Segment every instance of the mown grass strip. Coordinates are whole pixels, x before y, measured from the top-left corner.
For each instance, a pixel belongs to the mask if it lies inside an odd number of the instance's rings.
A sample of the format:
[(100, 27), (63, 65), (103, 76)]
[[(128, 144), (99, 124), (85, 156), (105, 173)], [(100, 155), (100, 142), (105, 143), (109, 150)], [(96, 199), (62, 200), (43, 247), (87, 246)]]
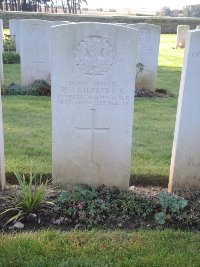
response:
[(135, 266), (151, 267), (156, 266), (169, 266), (176, 267), (184, 266), (192, 267), (199, 266), (200, 258), (200, 234), (177, 231), (166, 230), (164, 231), (141, 231), (133, 233), (124, 232), (120, 231), (108, 232), (99, 231), (83, 232), (78, 231), (65, 233), (56, 231), (44, 231), (35, 233), (31, 233), (0, 235), (0, 266), (9, 267), (13, 266), (18, 267), (53, 266), (83, 266), (87, 267), (102, 266), (102, 267), (109, 266), (128, 266), (126, 267)]

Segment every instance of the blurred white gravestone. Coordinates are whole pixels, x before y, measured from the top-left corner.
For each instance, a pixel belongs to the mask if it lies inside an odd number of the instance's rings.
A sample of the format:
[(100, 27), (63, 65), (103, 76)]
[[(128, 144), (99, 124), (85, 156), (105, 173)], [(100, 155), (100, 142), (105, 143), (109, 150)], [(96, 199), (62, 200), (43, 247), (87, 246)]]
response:
[(29, 19), (27, 20), (21, 20), (20, 25), (20, 50), (21, 72), (21, 83), (26, 86), (35, 80), (44, 80), (50, 83), (50, 28), (52, 25), (52, 23), (48, 21)]
[(190, 26), (188, 25), (178, 25), (177, 28), (177, 33), (176, 44), (176, 48), (185, 48), (186, 39), (187, 33), (190, 29)]
[(143, 23), (139, 23), (137, 24), (128, 24), (127, 26), (138, 30), (139, 32), (138, 43), (137, 53), (136, 68), (137, 66), (136, 73), (136, 89), (141, 90), (141, 89), (155, 92), (156, 88), (156, 84), (157, 70), (159, 50), (160, 39), (161, 27), (157, 25)]
[(5, 175), (4, 158), (4, 146), (3, 129), (3, 124), (2, 109), (1, 92), (2, 89), (4, 84), (3, 66), (3, 59), (2, 55), (3, 51), (3, 22), (4, 21), (0, 20), (0, 190), (3, 190), (5, 186)]
[(13, 42), (15, 42), (16, 30), (15, 24), (16, 26), (15, 21), (17, 20), (13, 19), (10, 19), (9, 21), (9, 25), (10, 37)]
[(19, 19), (11, 19), (10, 21), (9, 19), (9, 24), (10, 36), (11, 40), (15, 43), (16, 51), (16, 53), (20, 54), (20, 24), (21, 20)]
[(171, 163), (169, 183), (169, 191), (173, 191), (182, 187), (187, 186), (191, 187), (194, 186), (200, 186), (200, 147), (199, 143), (200, 139), (200, 126), (198, 113), (200, 115), (200, 89), (199, 91), (200, 77), (199, 73), (200, 65), (200, 31), (198, 30), (188, 31), (188, 37), (185, 50), (184, 61), (181, 80), (177, 112), (176, 122), (172, 154)]
[(52, 150), (53, 166), (52, 175), (54, 183), (88, 184), (92, 186), (98, 186), (104, 184), (108, 186), (116, 186), (123, 189), (128, 189), (130, 174), (130, 167), (132, 140), (134, 85), (137, 36), (137, 31), (127, 28), (110, 24), (98, 23), (80, 23), (51, 27), (52, 33), (51, 43), (52, 47), (52, 88)]
[(2, 110), (2, 106), (1, 93), (0, 95), (0, 190), (3, 190), (5, 186), (5, 174), (4, 157), (4, 146), (3, 129), (3, 121)]
[(197, 25), (196, 29), (200, 29), (200, 25)]
[(4, 37), (3, 32), (3, 22), (0, 18), (0, 88), (3, 88), (4, 84), (4, 80), (3, 67), (3, 35)]

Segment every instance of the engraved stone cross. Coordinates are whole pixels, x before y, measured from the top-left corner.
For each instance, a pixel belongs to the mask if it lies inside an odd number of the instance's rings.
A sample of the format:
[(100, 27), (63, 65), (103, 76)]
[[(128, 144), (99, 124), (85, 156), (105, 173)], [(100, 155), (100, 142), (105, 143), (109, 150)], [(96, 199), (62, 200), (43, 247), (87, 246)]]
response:
[(95, 132), (106, 132), (110, 130), (110, 127), (100, 127), (102, 128), (98, 127), (95, 127), (95, 114), (96, 110), (95, 109), (91, 109), (91, 127), (74, 127), (78, 130), (89, 131), (91, 131), (91, 164), (95, 164), (94, 159), (95, 142)]
[(45, 64), (45, 62), (43, 61), (41, 61), (37, 58), (39, 58), (38, 54), (35, 55), (35, 60), (32, 61), (31, 64), (36, 64), (36, 70), (37, 76), (39, 73), (39, 64)]

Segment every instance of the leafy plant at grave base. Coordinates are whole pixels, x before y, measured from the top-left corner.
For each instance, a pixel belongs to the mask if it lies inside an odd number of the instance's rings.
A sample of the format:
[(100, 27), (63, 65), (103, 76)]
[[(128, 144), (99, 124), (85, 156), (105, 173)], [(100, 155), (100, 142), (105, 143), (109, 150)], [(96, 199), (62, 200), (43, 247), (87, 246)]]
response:
[(16, 52), (4, 52), (3, 55), (3, 64), (19, 64), (20, 62), (20, 55), (15, 53)]
[[(12, 222), (18, 222), (22, 220), (23, 219), (28, 219), (30, 215), (31, 216), (35, 216), (39, 210), (43, 202), (46, 193), (47, 187), (47, 180), (44, 184), (42, 181), (42, 175), (40, 175), (40, 180), (36, 179), (36, 175), (33, 175), (32, 170), (31, 170), (29, 174), (29, 177), (27, 182), (25, 176), (26, 175), (15, 174), (19, 185), (19, 192), (11, 196), (6, 197), (2, 198), (7, 201), (7, 204), (8, 208), (0, 214), (1, 216), (7, 214), (9, 214), (10, 218), (9, 219), (6, 223), (5, 225)], [(49, 203), (44, 203), (47, 204)]]
[(46, 81), (42, 80), (36, 80), (30, 84), (27, 89), (27, 94), (31, 95), (50, 96), (51, 94), (51, 87)]
[(4, 42), (3, 40), (4, 51), (16, 51), (15, 42), (11, 40), (13, 39), (10, 38), (10, 35), (4, 34)]
[(177, 196), (173, 194), (165, 192), (161, 192), (159, 198), (159, 202), (161, 206), (161, 209), (162, 211), (155, 214), (155, 218), (158, 223), (162, 225), (163, 223), (164, 225), (167, 219), (172, 219), (172, 218), (177, 216), (177, 215), (181, 214), (182, 210), (187, 206), (188, 202), (187, 200), (182, 197)]
[(19, 84), (12, 83), (8, 85), (5, 90), (5, 94), (8, 95), (25, 95), (27, 94), (26, 87), (24, 86), (19, 85)]
[(145, 218), (151, 215), (154, 207), (153, 203), (148, 200), (140, 198), (131, 192), (122, 191), (115, 187), (109, 188), (102, 186), (96, 189), (93, 189), (89, 187), (73, 186), (75, 187), (70, 187), (63, 191), (54, 202), (53, 210), (57, 212), (57, 217), (64, 218), (62, 221), (64, 223), (78, 225), (90, 228), (96, 225), (102, 224), (107, 222), (111, 223), (113, 222), (115, 223), (121, 220), (124, 222), (128, 220), (133, 219), (136, 217), (141, 217)]
[(18, 84), (12, 83), (8, 85), (5, 91), (5, 94), (10, 95), (27, 95), (44, 96), (50, 96), (51, 94), (51, 87), (46, 81), (42, 80), (36, 80), (28, 86), (23, 86)]
[(200, 194), (199, 190), (191, 190), (191, 188), (185, 188), (184, 192), (183, 189), (181, 193), (185, 198), (189, 199), (188, 200), (188, 203), (186, 209), (185, 209), (179, 214), (178, 214), (176, 218), (179, 223), (180, 221), (180, 223), (183, 228), (190, 229), (200, 230)]

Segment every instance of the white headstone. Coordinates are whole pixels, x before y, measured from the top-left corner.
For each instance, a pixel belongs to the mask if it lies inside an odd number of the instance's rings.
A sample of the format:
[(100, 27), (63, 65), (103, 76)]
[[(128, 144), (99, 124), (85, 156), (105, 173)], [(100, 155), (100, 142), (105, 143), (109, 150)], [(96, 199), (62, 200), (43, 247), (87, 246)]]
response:
[(3, 88), (4, 84), (4, 80), (3, 69), (3, 35), (4, 37), (3, 32), (3, 22), (0, 18), (0, 88)]
[(34, 81), (41, 79), (50, 82), (50, 28), (52, 25), (52, 23), (47, 21), (41, 20), (27, 19), (29, 20), (21, 20), (20, 25), (20, 51), (21, 73), (21, 82), (23, 85), (27, 85)]
[(10, 36), (11, 40), (15, 43), (16, 51), (19, 55), (20, 53), (20, 24), (21, 20), (19, 19), (11, 19), (10, 21), (9, 19), (9, 24)]
[(3, 61), (2, 57), (3, 49), (3, 22), (4, 21), (0, 20), (0, 189), (2, 190), (5, 186), (5, 178), (4, 161), (4, 149), (3, 132), (3, 126), (2, 111), (1, 94), (1, 89), (3, 86), (4, 81), (3, 76)]
[(199, 24), (196, 28), (196, 29), (200, 29), (200, 25)]
[(176, 44), (176, 48), (185, 48), (186, 39), (187, 33), (190, 29), (190, 26), (188, 25), (178, 25), (177, 28), (177, 33)]
[(20, 54), (20, 25), (21, 21), (22, 20), (19, 19), (15, 20), (15, 39), (16, 53)]
[(135, 69), (137, 31), (124, 27), (101, 23), (79, 23), (52, 27), (52, 100), (52, 133), (53, 167), (52, 174), (54, 183), (68, 183), (77, 184), (82, 183), (97, 186), (104, 184), (108, 186), (116, 186), (120, 188), (127, 189), (129, 184), (132, 137), (134, 92), (133, 88), (136, 68)]
[(200, 65), (200, 30), (188, 31), (188, 37), (185, 50), (184, 61), (181, 80), (177, 112), (176, 122), (172, 154), (171, 163), (169, 185), (169, 192), (185, 186), (200, 186), (200, 144), (199, 146), (200, 138), (200, 122), (199, 118), (200, 110), (200, 89), (199, 91), (200, 77), (199, 73)]
[(143, 23), (140, 23), (136, 24), (129, 24), (126, 26), (139, 30), (137, 56), (136, 67), (137, 65), (136, 74), (136, 89), (140, 90), (142, 89), (155, 92), (156, 88), (156, 84), (157, 70), (159, 50), (160, 39), (161, 27), (157, 25)]
[(5, 174), (4, 157), (4, 146), (3, 129), (3, 121), (2, 112), (2, 108), (1, 93), (0, 95), (0, 190), (3, 190), (5, 186)]

